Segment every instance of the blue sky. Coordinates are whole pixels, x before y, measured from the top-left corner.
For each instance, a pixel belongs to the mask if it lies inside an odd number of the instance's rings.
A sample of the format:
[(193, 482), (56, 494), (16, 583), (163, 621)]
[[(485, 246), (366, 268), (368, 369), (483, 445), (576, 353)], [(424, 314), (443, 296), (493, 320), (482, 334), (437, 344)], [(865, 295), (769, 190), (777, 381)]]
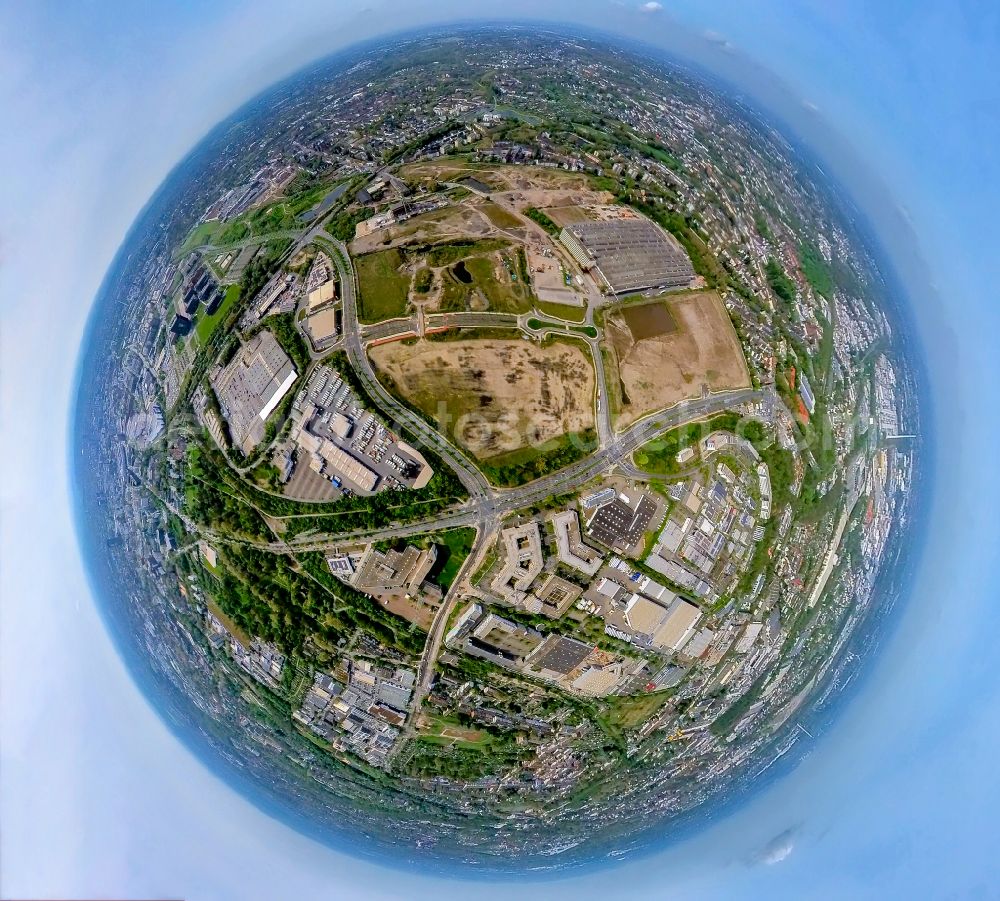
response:
[[(465, 893), (466, 887), (378, 869), (322, 848), (269, 819), (210, 775), (171, 735), (133, 686), (104, 631), (83, 578), (67, 502), (66, 431), (75, 359), (90, 303), (106, 268), (138, 210), (173, 165), (215, 123), (253, 93), (319, 55), (381, 30), (469, 15), (468, 3), (301, 2), (291, 11), (254, 0), (211, 4), (0, 4), (0, 317), (0, 895), (222, 898), (441, 898)], [(906, 282), (929, 360), (940, 463), (927, 552), (917, 573), (915, 594), (865, 688), (833, 731), (789, 778), (688, 843), (643, 861), (583, 879), (518, 889), (531, 898), (592, 897), (784, 898), (996, 896), (1000, 880), (995, 844), (1000, 784), (995, 775), (1000, 719), (993, 639), (1000, 621), (997, 579), (1000, 484), (997, 467), (1000, 307), (997, 285), (1000, 119), (1000, 10), (988, 2), (929, 2), (674, 0), (647, 12), (634, 2), (477, 2), (477, 13), (578, 22), (635, 36), (697, 61), (738, 83), (805, 137), (876, 224)], [(750, 863), (773, 838), (793, 828), (791, 853), (770, 865)], [(501, 885), (475, 889), (484, 898), (510, 894)]]

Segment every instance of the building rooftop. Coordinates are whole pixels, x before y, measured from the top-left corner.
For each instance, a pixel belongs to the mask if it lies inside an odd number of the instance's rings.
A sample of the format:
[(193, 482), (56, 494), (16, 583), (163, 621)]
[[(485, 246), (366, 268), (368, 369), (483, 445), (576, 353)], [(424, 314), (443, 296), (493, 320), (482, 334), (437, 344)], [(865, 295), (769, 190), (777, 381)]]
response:
[(638, 634), (647, 636), (653, 644), (661, 648), (675, 650), (681, 647), (693, 634), (694, 628), (701, 616), (699, 609), (694, 605), (680, 598), (675, 598), (668, 607), (655, 602), (635, 593), (625, 608), (625, 619), (632, 630)]
[(536, 653), (530, 663), (533, 668), (547, 670), (566, 675), (578, 667), (591, 653), (593, 649), (590, 645), (564, 636), (550, 635)]
[(637, 292), (653, 288), (685, 287), (694, 279), (695, 275), (692, 265), (684, 249), (670, 236), (650, 220), (638, 217), (596, 222), (575, 223), (563, 229), (560, 240), (584, 269), (596, 269), (614, 294)]
[(234, 443), (247, 455), (264, 438), (266, 420), (292, 386), (298, 375), (292, 363), (273, 334), (264, 329), (242, 346), (228, 365), (217, 370), (211, 375), (210, 380), (230, 429)]
[(543, 567), (544, 561), (538, 524), (533, 521), (521, 526), (504, 529), (501, 534), (506, 551), (505, 564), (492, 581), (491, 587), (510, 601), (518, 600), (528, 589)]
[(593, 576), (599, 569), (603, 561), (603, 555), (583, 542), (580, 530), (578, 517), (575, 510), (567, 510), (552, 516), (551, 520), (554, 528), (558, 555), (559, 560), (567, 565), (580, 571), (589, 576)]
[(563, 615), (582, 593), (582, 588), (552, 573), (537, 591), (537, 596), (541, 603), (541, 612), (549, 617), (557, 618)]
[(319, 344), (337, 337), (337, 310), (333, 307), (329, 307), (311, 314), (306, 321), (307, 327), (315, 345)]
[(382, 552), (371, 545), (363, 556), (353, 580), (356, 587), (364, 591), (389, 591), (405, 587), (410, 590), (416, 590), (427, 576), (437, 557), (437, 548), (433, 544), (426, 551), (410, 545), (399, 551), (392, 549)]
[(626, 552), (636, 545), (649, 525), (656, 510), (656, 503), (643, 493), (633, 508), (624, 497), (619, 496), (598, 508), (591, 518), (588, 527), (588, 534), (605, 546), (619, 551)]

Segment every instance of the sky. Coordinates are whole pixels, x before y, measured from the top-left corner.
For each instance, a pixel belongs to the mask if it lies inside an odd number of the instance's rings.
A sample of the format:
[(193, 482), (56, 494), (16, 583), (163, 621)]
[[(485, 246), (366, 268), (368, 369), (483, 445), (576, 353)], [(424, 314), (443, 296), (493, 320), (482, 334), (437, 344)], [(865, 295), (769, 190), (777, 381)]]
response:
[[(124, 1), (20, 4), (0, 1), (0, 604), (0, 897), (221, 898), (444, 898), (468, 894), (468, 885), (378, 868), (318, 845), (266, 816), (209, 773), (172, 735), (135, 687), (107, 636), (84, 578), (68, 502), (67, 436), (76, 360), (87, 315), (102, 276), (135, 216), (171, 168), (213, 125), (268, 84), (320, 56), (386, 30), (471, 16), (468, 2), (302, 2), (292, 10), (262, 2), (136, 4)], [(477, 16), (576, 22), (643, 39), (735, 82), (809, 144), (872, 220), (905, 284), (929, 368), (937, 466), (926, 548), (914, 577), (916, 588), (865, 685), (839, 722), (792, 774), (689, 841), (651, 857), (576, 879), (518, 886), (525, 897), (774, 898), (996, 897), (1000, 890), (995, 840), (1000, 789), (995, 760), (1000, 737), (1000, 678), (993, 663), (999, 613), (1000, 475), (991, 460), (998, 443), (1000, 300), (997, 285), (1000, 119), (1000, 8), (989, 2), (930, 0), (723, 0), (486, 2), (475, 5)], [(509, 897), (510, 887), (490, 883), (474, 888), (481, 898)]]

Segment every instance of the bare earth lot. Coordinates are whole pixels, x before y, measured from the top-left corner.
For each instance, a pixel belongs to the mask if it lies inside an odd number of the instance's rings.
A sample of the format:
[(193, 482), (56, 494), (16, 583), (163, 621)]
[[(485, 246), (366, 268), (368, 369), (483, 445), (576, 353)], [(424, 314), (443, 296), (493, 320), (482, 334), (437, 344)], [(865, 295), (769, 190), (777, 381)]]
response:
[(738, 338), (720, 298), (715, 292), (705, 291), (657, 300), (648, 305), (626, 307), (609, 315), (606, 324), (607, 339), (617, 362), (622, 392), (620, 407), (615, 423), (616, 427), (624, 427), (649, 413), (672, 405), (684, 399), (700, 397), (705, 387), (712, 392), (749, 387), (750, 379)]
[(593, 427), (594, 372), (592, 362), (584, 349), (574, 344), (556, 342), (544, 348), (521, 339), (463, 339), (446, 341), (422, 341), (408, 345), (397, 342), (370, 348), (370, 356), (381, 378), (392, 384), (408, 402), (437, 420), (446, 432), (482, 460), (550, 440), (569, 432), (579, 432)]
[(362, 254), (392, 246), (426, 243), (459, 239), (473, 239), (485, 237), (497, 229), (489, 217), (490, 208), (483, 210), (472, 202), (453, 205), (416, 216), (399, 225), (394, 225), (374, 231), (363, 237), (355, 238), (350, 245), (351, 254)]
[(583, 207), (572, 205), (566, 206), (552, 206), (544, 208), (543, 211), (556, 225), (564, 227), (573, 224), (590, 220), (591, 218)]
[[(613, 202), (613, 196), (608, 192), (595, 188), (586, 174), (536, 167), (531, 168), (501, 165), (463, 168), (460, 161), (445, 160), (440, 161), (423, 161), (405, 166), (399, 176), (408, 181), (430, 180), (439, 182), (458, 181), (464, 177), (473, 176), (491, 187), (490, 201), (507, 210), (523, 211), (526, 207), (548, 208), (599, 206)], [(566, 216), (586, 219), (590, 218), (586, 212), (567, 210)]]

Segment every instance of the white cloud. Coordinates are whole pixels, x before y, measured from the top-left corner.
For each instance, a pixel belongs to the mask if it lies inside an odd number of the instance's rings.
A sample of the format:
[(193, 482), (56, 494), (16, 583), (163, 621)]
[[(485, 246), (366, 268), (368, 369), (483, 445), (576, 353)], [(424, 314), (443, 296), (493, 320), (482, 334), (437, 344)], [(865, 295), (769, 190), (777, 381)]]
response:
[(780, 863), (790, 856), (795, 846), (794, 840), (797, 832), (797, 826), (785, 830), (773, 838), (748, 862), (752, 865), (757, 864), (770, 866)]
[(663, 8), (663, 4), (654, 0), (650, 0), (640, 5), (639, 10), (644, 13), (655, 13), (660, 12)]

